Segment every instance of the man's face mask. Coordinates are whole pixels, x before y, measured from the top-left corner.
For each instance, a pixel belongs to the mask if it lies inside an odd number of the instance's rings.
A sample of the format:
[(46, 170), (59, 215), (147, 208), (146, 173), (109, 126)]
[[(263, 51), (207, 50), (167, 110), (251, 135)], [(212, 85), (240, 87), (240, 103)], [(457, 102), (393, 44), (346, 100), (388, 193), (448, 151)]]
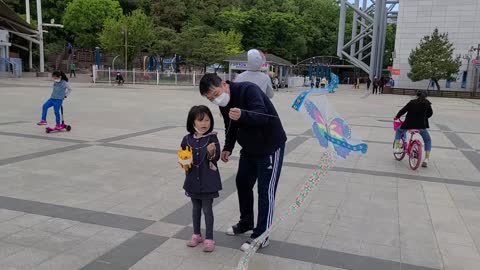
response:
[(221, 107), (223, 107), (227, 106), (230, 100), (230, 95), (224, 92), (221, 94), (213, 100), (212, 99), (212, 103), (213, 103)]
[(225, 86), (223, 82), (221, 86), (212, 88), (206, 96), (211, 102), (218, 106), (223, 107), (227, 106), (230, 100), (230, 96), (226, 91), (224, 88)]

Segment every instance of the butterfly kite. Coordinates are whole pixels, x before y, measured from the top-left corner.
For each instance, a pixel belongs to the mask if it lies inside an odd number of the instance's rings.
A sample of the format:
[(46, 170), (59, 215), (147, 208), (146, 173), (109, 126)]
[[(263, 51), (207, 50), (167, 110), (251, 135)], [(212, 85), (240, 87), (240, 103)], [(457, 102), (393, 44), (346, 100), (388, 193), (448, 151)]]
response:
[[(294, 202), (290, 206), (286, 212), (279, 216), (275, 222), (259, 237), (252, 242), (250, 250), (248, 249), (238, 263), (237, 270), (247, 270), (249, 262), (259, 247), (284, 220), (296, 212), (301, 207), (312, 190), (320, 183), (320, 179), (325, 176), (333, 166), (337, 157), (346, 158), (352, 152), (360, 152), (364, 154), (367, 152), (368, 146), (353, 134), (351, 129), (347, 122), (339, 115), (328, 101), (325, 94), (330, 93), (337, 87), (339, 77), (332, 73), (331, 76), (331, 82), (325, 88), (315, 89), (307, 89), (298, 96), (291, 107), (298, 112), (302, 111), (307, 121), (311, 124), (314, 136), (318, 139), (320, 145), (328, 150), (320, 154), (320, 161), (317, 169), (312, 173), (299, 192)], [(309, 98), (309, 94), (313, 92), (318, 92), (322, 95)]]

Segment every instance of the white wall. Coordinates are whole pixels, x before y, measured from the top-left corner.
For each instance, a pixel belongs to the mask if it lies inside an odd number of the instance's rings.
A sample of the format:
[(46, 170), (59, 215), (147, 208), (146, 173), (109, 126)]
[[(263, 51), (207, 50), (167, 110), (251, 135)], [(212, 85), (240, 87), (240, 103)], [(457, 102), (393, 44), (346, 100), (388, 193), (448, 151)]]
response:
[[(401, 75), (393, 76), (397, 87), (414, 88), (426, 88), (429, 81), (413, 82), (406, 76), (410, 71), (410, 67), (408, 63), (408, 58), (412, 49), (418, 45), (423, 36), (431, 34), (436, 27), (438, 28), (440, 33), (447, 32), (450, 41), (454, 43), (455, 50), (454, 55), (458, 54), (465, 55), (472, 46), (476, 47), (480, 40), (480, 0), (401, 0), (400, 4), (395, 46), (395, 55), (393, 67), (400, 69)], [(457, 76), (457, 82), (451, 82), (451, 89), (461, 89), (462, 74), (467, 68), (467, 60), (462, 59), (462, 65)], [(474, 71), (474, 67), (470, 64), (467, 80), (467, 89), (470, 90), (473, 84)], [(441, 89), (445, 89), (445, 81), (440, 81)], [(475, 51), (473, 58), (477, 55)]]

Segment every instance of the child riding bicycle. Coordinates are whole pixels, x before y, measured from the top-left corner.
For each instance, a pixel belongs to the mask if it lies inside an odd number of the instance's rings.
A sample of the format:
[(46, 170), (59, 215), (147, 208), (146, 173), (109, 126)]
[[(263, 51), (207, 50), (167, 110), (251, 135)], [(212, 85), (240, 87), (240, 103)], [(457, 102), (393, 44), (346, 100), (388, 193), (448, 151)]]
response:
[(399, 128), (396, 129), (394, 145), (394, 153), (399, 153), (403, 152), (403, 146), (401, 142), (402, 135), (404, 134), (406, 130), (413, 129), (418, 129), (420, 134), (423, 139), (425, 146), (425, 159), (422, 164), (422, 167), (427, 168), (431, 150), (432, 147), (431, 138), (427, 130), (429, 127), (429, 123), (428, 119), (433, 115), (433, 111), (431, 106), (431, 102), (426, 98), (426, 91), (418, 91), (416, 95), (417, 97), (416, 99), (412, 100), (403, 107), (396, 115), (395, 120), (399, 119), (402, 116), (407, 113), (405, 119)]

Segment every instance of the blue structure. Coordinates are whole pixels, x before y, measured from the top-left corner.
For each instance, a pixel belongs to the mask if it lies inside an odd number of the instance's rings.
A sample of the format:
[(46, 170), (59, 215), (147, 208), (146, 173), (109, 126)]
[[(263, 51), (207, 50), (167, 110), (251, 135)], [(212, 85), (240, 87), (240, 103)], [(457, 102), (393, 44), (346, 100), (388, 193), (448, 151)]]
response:
[(100, 49), (99, 47), (95, 47), (95, 62), (97, 67), (100, 67)]
[(149, 71), (156, 71), (158, 68), (158, 62), (155, 56), (153, 56), (153, 55), (149, 57), (147, 69)]

